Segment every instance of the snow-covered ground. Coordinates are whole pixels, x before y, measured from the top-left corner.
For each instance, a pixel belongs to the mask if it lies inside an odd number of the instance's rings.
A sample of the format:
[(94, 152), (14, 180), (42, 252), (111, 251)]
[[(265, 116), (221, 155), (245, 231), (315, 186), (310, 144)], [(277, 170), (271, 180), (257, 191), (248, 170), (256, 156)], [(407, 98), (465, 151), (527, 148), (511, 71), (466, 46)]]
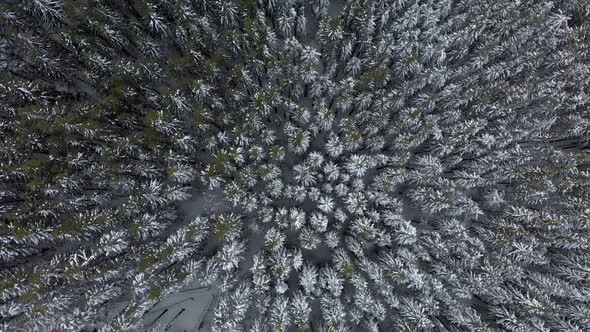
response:
[(201, 287), (191, 288), (189, 287), (175, 294), (167, 296), (148, 312), (144, 318), (144, 326), (150, 331), (167, 331), (171, 332), (198, 331), (208, 331), (210, 319), (205, 320), (208, 310), (216, 299), (217, 291), (212, 287)]
[[(219, 295), (218, 288), (209, 286), (203, 287), (196, 281), (185, 288), (174, 294), (166, 296), (151, 309), (144, 317), (144, 325), (147, 331), (159, 332), (210, 331), (211, 314)], [(221, 191), (207, 191), (193, 190), (191, 199), (178, 203), (178, 207), (183, 216), (183, 220), (188, 222), (198, 216), (206, 216), (229, 211), (230, 207), (226, 202)]]

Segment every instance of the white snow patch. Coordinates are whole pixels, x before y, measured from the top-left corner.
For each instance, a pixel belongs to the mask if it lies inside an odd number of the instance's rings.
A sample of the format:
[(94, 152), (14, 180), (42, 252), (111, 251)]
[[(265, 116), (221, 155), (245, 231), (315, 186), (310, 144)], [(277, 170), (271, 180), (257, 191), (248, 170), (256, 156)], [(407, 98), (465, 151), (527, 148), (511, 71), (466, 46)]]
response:
[(191, 288), (189, 287), (174, 294), (167, 296), (149, 311), (144, 317), (144, 325), (147, 331), (160, 332), (160, 331), (175, 332), (193, 331), (204, 330), (202, 324), (204, 316), (212, 302), (216, 291), (213, 287), (201, 287)]

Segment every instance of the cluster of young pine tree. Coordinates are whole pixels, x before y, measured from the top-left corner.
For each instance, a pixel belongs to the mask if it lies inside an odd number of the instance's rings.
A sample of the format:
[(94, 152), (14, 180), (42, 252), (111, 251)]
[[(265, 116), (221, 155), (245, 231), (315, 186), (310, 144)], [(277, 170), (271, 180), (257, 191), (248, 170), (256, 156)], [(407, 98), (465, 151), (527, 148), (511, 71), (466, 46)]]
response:
[[(586, 331), (590, 330), (590, 137), (590, 4), (580, 0), (240, 0), (3, 0), (0, 11), (0, 331), (144, 330), (142, 317), (158, 300), (193, 282), (220, 288), (212, 323), (213, 331)], [(195, 185), (222, 192), (232, 211), (184, 222), (174, 203), (188, 199)], [(104, 317), (115, 301), (126, 306), (107, 322)]]

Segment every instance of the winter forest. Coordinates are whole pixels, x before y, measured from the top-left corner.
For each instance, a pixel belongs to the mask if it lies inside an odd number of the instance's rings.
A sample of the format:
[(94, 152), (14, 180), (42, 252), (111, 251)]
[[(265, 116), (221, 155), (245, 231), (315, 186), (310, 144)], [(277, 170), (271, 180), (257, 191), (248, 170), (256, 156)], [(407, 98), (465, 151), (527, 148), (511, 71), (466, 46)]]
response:
[(0, 331), (312, 331), (449, 331), (590, 332), (590, 2), (580, 0), (0, 0)]

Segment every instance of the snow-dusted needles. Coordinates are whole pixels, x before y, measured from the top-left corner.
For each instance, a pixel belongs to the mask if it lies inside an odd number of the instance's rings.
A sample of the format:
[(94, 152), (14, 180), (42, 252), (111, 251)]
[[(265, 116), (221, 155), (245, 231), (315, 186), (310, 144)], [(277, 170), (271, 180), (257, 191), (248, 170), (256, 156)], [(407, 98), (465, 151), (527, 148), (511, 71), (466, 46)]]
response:
[(0, 0), (0, 331), (590, 331), (590, 226), (590, 112), (590, 8), (586, 1), (506, 0), (159, 0)]

